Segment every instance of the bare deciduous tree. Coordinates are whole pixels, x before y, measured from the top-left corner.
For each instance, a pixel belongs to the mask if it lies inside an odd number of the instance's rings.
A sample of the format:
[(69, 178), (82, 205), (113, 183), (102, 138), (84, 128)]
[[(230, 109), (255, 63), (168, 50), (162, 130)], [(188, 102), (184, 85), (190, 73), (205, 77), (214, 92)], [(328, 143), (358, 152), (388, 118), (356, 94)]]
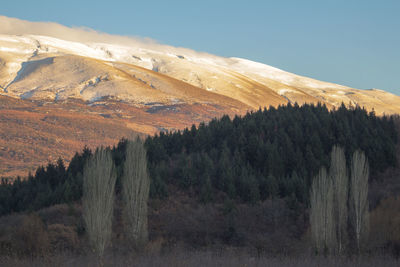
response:
[(333, 203), (333, 187), (332, 180), (328, 176), (325, 168), (323, 166), (318, 174), (313, 180), (311, 191), (311, 198), (310, 196), (311, 208), (310, 221), (311, 225), (312, 237), (317, 253), (326, 253), (331, 252), (334, 248), (336, 243), (335, 238), (335, 225)]
[(344, 249), (344, 245), (347, 235), (348, 209), (347, 210), (348, 192), (348, 175), (347, 171), (345, 154), (343, 148), (336, 146), (334, 146), (331, 153), (331, 164), (329, 174), (332, 180), (333, 184), (334, 215), (336, 223), (336, 229), (337, 251), (340, 255)]
[(351, 211), (350, 221), (352, 225), (355, 236), (358, 252), (360, 252), (361, 246), (362, 241), (366, 239), (368, 235), (369, 231), (369, 205), (367, 197), (368, 195), (368, 189), (369, 167), (367, 159), (364, 153), (360, 151), (355, 151), (352, 158), (351, 166), (351, 170), (350, 201), (350, 213)]
[(83, 204), (83, 216), (86, 226), (87, 235), (91, 246), (94, 252), (101, 260), (105, 249), (110, 240), (112, 229), (112, 222), (114, 198), (114, 190), (116, 179), (115, 169), (110, 150), (101, 148), (96, 150), (95, 154), (88, 161), (85, 165), (83, 173), (83, 196), (82, 200)]
[(138, 248), (142, 247), (148, 240), (148, 230), (147, 205), (149, 196), (150, 182), (147, 167), (147, 157), (143, 142), (138, 138), (134, 141), (129, 141), (126, 150), (126, 159), (124, 164), (124, 168), (122, 180), (122, 189), (124, 204), (124, 216), (129, 236), (133, 241), (135, 246)]

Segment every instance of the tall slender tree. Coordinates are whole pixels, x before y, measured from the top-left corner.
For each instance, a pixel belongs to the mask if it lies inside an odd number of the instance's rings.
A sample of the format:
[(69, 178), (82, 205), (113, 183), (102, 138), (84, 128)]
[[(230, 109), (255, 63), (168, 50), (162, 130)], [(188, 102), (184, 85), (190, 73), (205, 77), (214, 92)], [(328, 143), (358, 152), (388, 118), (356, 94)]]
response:
[(350, 201), (350, 220), (354, 233), (357, 249), (359, 253), (361, 249), (362, 243), (367, 237), (369, 233), (369, 214), (368, 191), (369, 168), (368, 161), (364, 153), (360, 151), (355, 151), (352, 157), (351, 168)]
[(340, 255), (345, 248), (344, 247), (345, 241), (347, 237), (348, 207), (347, 209), (348, 195), (348, 176), (346, 164), (346, 160), (345, 156), (344, 149), (338, 146), (334, 146), (331, 153), (331, 163), (330, 168), (329, 175), (332, 180), (333, 184), (334, 215), (336, 222), (336, 228), (335, 230), (337, 242), (337, 251)]
[(333, 187), (332, 180), (328, 176), (326, 169), (322, 166), (317, 176), (313, 179), (310, 198), (311, 210), (310, 218), (312, 237), (314, 244), (317, 253), (327, 253), (332, 252), (336, 244), (335, 237), (335, 226), (333, 200)]
[(96, 150), (95, 154), (86, 162), (83, 172), (83, 196), (82, 200), (83, 208), (83, 216), (89, 241), (94, 252), (102, 262), (103, 253), (110, 240), (112, 229), (112, 222), (114, 198), (114, 191), (116, 179), (116, 173), (110, 150), (101, 148)]
[(145, 150), (143, 142), (138, 138), (136, 140), (127, 142), (126, 155), (122, 179), (122, 191), (124, 203), (123, 211), (126, 225), (126, 229), (136, 248), (142, 247), (148, 240), (148, 213), (147, 206), (149, 195), (150, 183), (150, 179), (148, 174), (146, 150)]

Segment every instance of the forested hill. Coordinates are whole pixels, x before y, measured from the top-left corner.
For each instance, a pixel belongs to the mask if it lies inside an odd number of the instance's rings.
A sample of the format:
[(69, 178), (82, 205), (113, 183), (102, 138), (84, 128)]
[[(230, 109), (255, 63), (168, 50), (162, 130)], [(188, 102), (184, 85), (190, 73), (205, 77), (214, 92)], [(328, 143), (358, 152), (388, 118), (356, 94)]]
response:
[(397, 138), (393, 117), (379, 117), (360, 108), (348, 109), (343, 105), (337, 110), (330, 111), (324, 106), (305, 105), (300, 107), (296, 104), (252, 112), (243, 117), (236, 117), (232, 120), (227, 116), (213, 120), (207, 124), (201, 123), (198, 128), (194, 126), (181, 132), (162, 133), (146, 140), (153, 184), (152, 191), (153, 196), (166, 194), (166, 184), (174, 184), (185, 190), (190, 189), (198, 193), (204, 201), (212, 200), (216, 191), (222, 191), (230, 197), (253, 202), (274, 196), (281, 197), (295, 195), (297, 200), (303, 202), (307, 200), (312, 178), (322, 165), (329, 167), (330, 152), (333, 145), (337, 144), (345, 148), (347, 160), (356, 149), (364, 151), (368, 157), (372, 175), (396, 164), (395, 146)]
[[(288, 105), (251, 112), (244, 116), (231, 119), (227, 116), (180, 131), (160, 134), (146, 139), (150, 175), (152, 180), (150, 193), (152, 198), (162, 198), (168, 196), (171, 186), (177, 188), (197, 197), (203, 202), (216, 201), (229, 198), (242, 202), (253, 203), (271, 197), (281, 198), (289, 197), (295, 201), (306, 204), (312, 179), (322, 165), (329, 167), (329, 154), (333, 145), (337, 144), (345, 148), (347, 159), (357, 149), (364, 151), (369, 160), (372, 176), (396, 164), (395, 146), (397, 142), (397, 134), (393, 117), (378, 117), (358, 107), (349, 109), (343, 105), (336, 110), (330, 111), (323, 105)], [(25, 180), (18, 179), (12, 184), (3, 179), (0, 189), (0, 215), (15, 211), (32, 210), (59, 203), (72, 201), (80, 199), (82, 192), (82, 169), (87, 158), (91, 156), (91, 151), (86, 148), (82, 153), (76, 153), (69, 166), (65, 168), (62, 160), (44, 167), (39, 167), (34, 175)], [(119, 177), (122, 169), (126, 140), (121, 140), (117, 147), (111, 148)]]

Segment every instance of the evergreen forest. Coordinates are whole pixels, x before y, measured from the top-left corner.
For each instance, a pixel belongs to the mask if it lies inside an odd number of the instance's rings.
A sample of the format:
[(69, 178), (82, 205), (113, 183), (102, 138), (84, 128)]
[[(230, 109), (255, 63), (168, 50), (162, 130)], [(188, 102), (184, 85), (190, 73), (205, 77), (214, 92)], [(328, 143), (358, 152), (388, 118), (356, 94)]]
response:
[[(331, 111), (325, 105), (304, 105), (290, 104), (286, 106), (272, 107), (248, 113), (244, 116), (231, 118), (227, 116), (180, 131), (162, 132), (145, 140), (150, 178), (150, 199), (162, 199), (172, 196), (177, 189), (196, 198), (202, 203), (214, 203), (228, 200), (251, 205), (267, 199), (289, 199), (294, 206), (309, 206), (309, 194), (313, 178), (322, 166), (329, 168), (331, 150), (334, 145), (343, 146), (348, 163), (353, 152), (357, 150), (364, 151), (369, 163), (372, 181), (383, 171), (396, 165), (396, 155), (397, 133), (393, 117), (386, 116), (380, 117), (359, 107), (348, 108), (344, 105)], [(0, 215), (23, 211), (33, 211), (56, 204), (73, 202), (82, 199), (82, 174), (85, 163), (93, 154), (89, 148), (85, 147), (82, 152), (77, 152), (67, 167), (62, 159), (37, 168), (36, 172), (25, 178), (18, 177), (12, 181), (3, 177), (0, 187)], [(116, 190), (120, 193), (127, 140), (123, 139), (111, 149), (112, 157), (117, 170)]]

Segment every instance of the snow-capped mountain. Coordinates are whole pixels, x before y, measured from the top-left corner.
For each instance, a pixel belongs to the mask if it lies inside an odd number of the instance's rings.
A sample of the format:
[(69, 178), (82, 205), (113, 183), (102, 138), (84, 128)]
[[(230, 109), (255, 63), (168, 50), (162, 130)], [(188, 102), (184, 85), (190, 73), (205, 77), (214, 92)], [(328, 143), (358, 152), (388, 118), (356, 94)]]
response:
[[(198, 53), (187, 49), (177, 48), (126, 38), (121, 41), (116, 37), (87, 39), (83, 41), (76, 41), (77, 37), (61, 39), (59, 29), (57, 34), (50, 32), (48, 36), (40, 34), (31, 34), (32, 30), (26, 30), (27, 34), (9, 34), (9, 28), (17, 28), (14, 24), (27, 27), (33, 23), (8, 18), (0, 17), (0, 21), (6, 21), (11, 25), (4, 30), (7, 34), (0, 34), (0, 94), (25, 99), (40, 99), (61, 100), (76, 98), (92, 102), (108, 97), (128, 102), (138, 106), (154, 103), (163, 104), (190, 103), (210, 103), (235, 106), (240, 109), (252, 109), (272, 105), (286, 104), (287, 102), (310, 103), (322, 102), (330, 106), (339, 106), (341, 103), (364, 106), (369, 109), (374, 108), (377, 113), (393, 113), (400, 112), (400, 97), (378, 90), (359, 90), (340, 85), (320, 81), (297, 75), (263, 64), (239, 58), (225, 58), (203, 53)], [(83, 31), (57, 25), (66, 31)]]

